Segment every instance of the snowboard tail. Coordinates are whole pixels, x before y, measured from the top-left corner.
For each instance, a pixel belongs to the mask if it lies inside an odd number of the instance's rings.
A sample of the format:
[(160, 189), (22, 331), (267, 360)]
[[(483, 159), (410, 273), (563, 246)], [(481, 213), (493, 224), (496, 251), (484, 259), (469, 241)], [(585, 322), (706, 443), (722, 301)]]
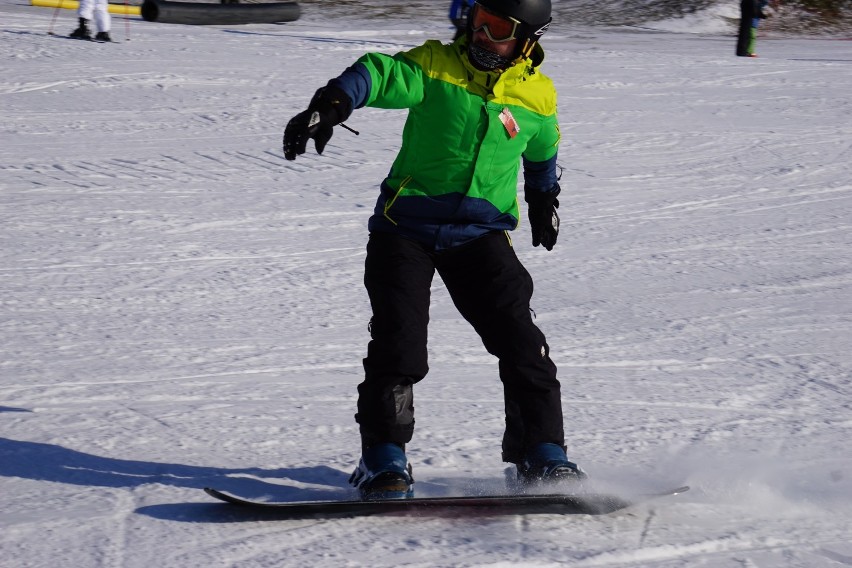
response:
[(680, 494), (688, 490), (689, 486), (682, 486), (666, 491), (629, 498), (607, 493), (504, 495), (434, 497), (385, 500), (369, 500), (286, 502), (272, 502), (251, 500), (212, 488), (204, 488), (207, 494), (227, 503), (271, 514), (277, 519), (295, 519), (313, 517), (348, 517), (365, 516), (386, 513), (432, 515), (450, 511), (475, 511), (481, 514), (501, 515), (514, 514), (576, 514), (601, 515), (615, 512), (651, 499)]

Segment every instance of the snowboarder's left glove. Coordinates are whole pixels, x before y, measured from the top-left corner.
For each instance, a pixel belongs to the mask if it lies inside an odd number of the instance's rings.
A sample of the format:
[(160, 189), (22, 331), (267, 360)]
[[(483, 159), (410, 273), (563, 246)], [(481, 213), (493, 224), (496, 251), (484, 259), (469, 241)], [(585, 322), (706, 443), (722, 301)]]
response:
[(541, 191), (525, 185), (525, 200), (528, 204), (528, 215), (532, 232), (532, 246), (542, 245), (550, 252), (556, 243), (559, 230), (560, 221), (556, 211), (559, 205), (557, 197), (561, 190), (557, 182), (550, 191)]
[(352, 112), (352, 102), (348, 95), (339, 88), (332, 86), (327, 86), (319, 89), (315, 94), (306, 110), (298, 114), (289, 121), (284, 131), (283, 144), (284, 155), (287, 160), (295, 160), (296, 156), (305, 153), (308, 139), (314, 138), (317, 153), (321, 154), (332, 135), (334, 126), (346, 120)]

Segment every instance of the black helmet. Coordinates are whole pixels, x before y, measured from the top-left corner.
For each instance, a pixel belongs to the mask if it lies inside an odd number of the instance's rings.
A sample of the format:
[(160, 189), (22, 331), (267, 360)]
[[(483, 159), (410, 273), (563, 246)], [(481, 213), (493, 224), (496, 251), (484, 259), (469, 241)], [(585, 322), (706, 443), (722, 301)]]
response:
[[(522, 57), (528, 57), (534, 46), (546, 31), (552, 19), (551, 15), (552, 11), (550, 0), (476, 0), (468, 19), (468, 34), (472, 45), (472, 34), (480, 28), (476, 26), (477, 19), (477, 11), (482, 8), (486, 12), (507, 18), (515, 22), (512, 38), (517, 38), (517, 46), (512, 60)], [(492, 40), (501, 41), (491, 36), (486, 23), (485, 28)]]
[(550, 0), (477, 0), (475, 4), (479, 4), (493, 12), (514, 18), (518, 20), (531, 28), (534, 28), (533, 33), (541, 28), (545, 28), (536, 35), (539, 36), (543, 34), (551, 20), (552, 9)]

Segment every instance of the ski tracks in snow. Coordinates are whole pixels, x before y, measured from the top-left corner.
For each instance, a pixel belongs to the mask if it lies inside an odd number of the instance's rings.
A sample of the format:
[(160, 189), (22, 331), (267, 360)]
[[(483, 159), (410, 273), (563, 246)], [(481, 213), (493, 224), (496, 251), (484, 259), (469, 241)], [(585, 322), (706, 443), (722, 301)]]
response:
[[(60, 41), (45, 35), (0, 35), (9, 71), (0, 80), (4, 117), (0, 153), (2, 317), (3, 521), (3, 555), (17, 566), (55, 563), (57, 556), (74, 566), (375, 566), (378, 558), (413, 566), (688, 566), (698, 564), (819, 567), (849, 562), (849, 384), (849, 287), (850, 130), (849, 75), (827, 62), (789, 60), (824, 57), (819, 42), (773, 42), (760, 60), (735, 60), (727, 38), (553, 29), (545, 66), (560, 90), (562, 188), (560, 244), (550, 253), (530, 247), (525, 210), (513, 242), (537, 284), (533, 305), (561, 374), (569, 453), (604, 487), (641, 489), (668, 480), (688, 482), (692, 492), (605, 518), (392, 518), (290, 523), (238, 522), (204, 500), (199, 488), (213, 479), (269, 492), (340, 491), (359, 451), (354, 412), (370, 309), (361, 284), (367, 219), (399, 142), (405, 112), (361, 108), (349, 121), (360, 137), (338, 129), (322, 157), (312, 151), (290, 163), (280, 153), (282, 128), (319, 87), (368, 48), (393, 53), (447, 28), (343, 21), (227, 29), (146, 24), (132, 42), (114, 46)], [(452, 488), (475, 492), (501, 482), (502, 390), (494, 362), (435, 279), (430, 336), (431, 375), (415, 389), (419, 431), (409, 450), (420, 489), (436, 493)], [(3, 25), (48, 28), (49, 10)]]

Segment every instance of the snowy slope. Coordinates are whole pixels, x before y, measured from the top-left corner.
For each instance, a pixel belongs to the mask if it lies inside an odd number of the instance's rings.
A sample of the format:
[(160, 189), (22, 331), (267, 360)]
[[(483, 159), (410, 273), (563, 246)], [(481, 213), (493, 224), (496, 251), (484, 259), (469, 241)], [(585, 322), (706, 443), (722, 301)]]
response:
[[(240, 520), (200, 491), (207, 484), (252, 495), (300, 499), (349, 497), (345, 480), (359, 453), (353, 407), (368, 335), (369, 305), (361, 284), (367, 219), (399, 141), (404, 112), (361, 109), (349, 120), (360, 136), (338, 129), (324, 155), (285, 162), (279, 149), (283, 126), (326, 80), (367, 50), (393, 52), (451, 33), (443, 21), (327, 19), (314, 12), (289, 25), (191, 27), (114, 19), (115, 46), (47, 36), (73, 28), (73, 14), (9, 3), (0, 5), (0, 475), (0, 567), (542, 566), (852, 566), (852, 383), (852, 232), (852, 42), (761, 38), (758, 59), (734, 58), (733, 37), (556, 26), (546, 38), (546, 70), (560, 90), (563, 231), (554, 252), (531, 248), (525, 221), (515, 235), (516, 249), (536, 281), (534, 308), (561, 371), (570, 456), (587, 469), (597, 487), (635, 493), (682, 482), (694, 488), (683, 496), (607, 517), (389, 518), (284, 522)], [(493, 490), (501, 485), (502, 399), (495, 363), (457, 313), (437, 278), (430, 331), (431, 374), (416, 390), (418, 430), (409, 450), (420, 495)]]

